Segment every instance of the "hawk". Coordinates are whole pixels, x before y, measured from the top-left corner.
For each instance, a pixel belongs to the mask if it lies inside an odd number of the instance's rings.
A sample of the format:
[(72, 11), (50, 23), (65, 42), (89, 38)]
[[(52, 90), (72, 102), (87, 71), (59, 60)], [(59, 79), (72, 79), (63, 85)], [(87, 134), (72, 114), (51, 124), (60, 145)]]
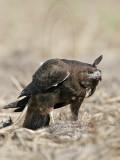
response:
[(49, 125), (50, 119), (50, 112), (54, 109), (56, 109), (65, 106), (69, 104), (71, 109), (73, 119), (76, 120), (78, 119), (78, 115), (79, 109), (84, 99), (90, 97), (95, 91), (98, 84), (102, 79), (101, 71), (97, 68), (97, 66), (100, 62), (102, 59), (102, 55), (96, 59), (93, 64), (84, 63), (79, 61), (74, 60), (60, 59), (51, 59), (42, 64), (40, 67), (33, 76), (32, 81), (21, 93), (19, 97), (23, 97), (24, 98), (16, 102), (14, 102), (6, 106), (4, 106), (5, 109), (10, 108), (16, 108), (15, 112), (23, 111), (23, 110), (27, 104), (28, 106), (26, 116), (23, 125), (23, 127), (35, 130), (42, 127), (47, 126)]

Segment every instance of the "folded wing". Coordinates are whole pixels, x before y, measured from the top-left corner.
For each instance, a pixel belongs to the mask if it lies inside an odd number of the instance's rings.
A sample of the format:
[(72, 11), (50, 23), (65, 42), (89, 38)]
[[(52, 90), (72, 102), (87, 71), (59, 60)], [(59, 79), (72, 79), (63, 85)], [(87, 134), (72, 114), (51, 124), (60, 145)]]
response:
[(66, 65), (62, 62), (56, 61), (54, 59), (52, 63), (52, 59), (48, 64), (48, 62), (43, 64), (37, 71), (33, 76), (33, 83), (37, 88), (40, 92), (45, 91), (53, 87), (57, 87), (57, 86), (68, 78), (70, 74), (68, 69)]

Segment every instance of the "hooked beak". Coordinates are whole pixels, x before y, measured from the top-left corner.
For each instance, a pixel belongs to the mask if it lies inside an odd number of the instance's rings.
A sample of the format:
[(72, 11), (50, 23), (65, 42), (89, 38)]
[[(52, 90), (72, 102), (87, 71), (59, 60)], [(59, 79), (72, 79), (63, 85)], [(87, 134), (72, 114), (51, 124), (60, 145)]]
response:
[(97, 81), (101, 81), (102, 80), (102, 76), (100, 71), (98, 71), (94, 72), (94, 73), (90, 75), (90, 77), (97, 80)]

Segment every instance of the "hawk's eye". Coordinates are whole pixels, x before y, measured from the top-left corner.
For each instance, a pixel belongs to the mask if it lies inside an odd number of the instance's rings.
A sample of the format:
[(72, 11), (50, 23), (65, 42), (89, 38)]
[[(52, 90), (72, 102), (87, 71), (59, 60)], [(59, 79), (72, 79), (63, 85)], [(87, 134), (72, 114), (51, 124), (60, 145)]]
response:
[(92, 74), (93, 72), (92, 71), (88, 71), (88, 74)]

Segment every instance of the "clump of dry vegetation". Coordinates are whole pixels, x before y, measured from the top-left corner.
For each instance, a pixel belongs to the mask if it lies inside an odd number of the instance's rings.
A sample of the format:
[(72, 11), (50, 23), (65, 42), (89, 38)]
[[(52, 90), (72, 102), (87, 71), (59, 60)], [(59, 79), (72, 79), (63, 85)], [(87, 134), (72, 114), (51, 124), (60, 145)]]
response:
[[(55, 124), (50, 124), (50, 126), (45, 128), (40, 129), (36, 131), (34, 131), (23, 128), (16, 129), (11, 133), (8, 132), (0, 133), (0, 146), (1, 156), (7, 159), (10, 154), (11, 159), (18, 158), (22, 156), (26, 159), (37, 159), (39, 156), (39, 159), (60, 159), (64, 157), (66, 159), (87, 159), (89, 155), (89, 159), (119, 159), (120, 139), (119, 140), (120, 130), (120, 120), (119, 116), (120, 114), (119, 101), (120, 101), (119, 97), (115, 98), (107, 98), (101, 90), (99, 89), (93, 97), (89, 100), (84, 103), (80, 111), (79, 116), (79, 121), (72, 121), (70, 112), (69, 107), (65, 107), (61, 109), (53, 111), (55, 122)], [(5, 118), (11, 113), (6, 113)], [(14, 115), (12, 112), (11, 117), (13, 115), (17, 117), (19, 115)], [(99, 102), (97, 100), (99, 96)]]

